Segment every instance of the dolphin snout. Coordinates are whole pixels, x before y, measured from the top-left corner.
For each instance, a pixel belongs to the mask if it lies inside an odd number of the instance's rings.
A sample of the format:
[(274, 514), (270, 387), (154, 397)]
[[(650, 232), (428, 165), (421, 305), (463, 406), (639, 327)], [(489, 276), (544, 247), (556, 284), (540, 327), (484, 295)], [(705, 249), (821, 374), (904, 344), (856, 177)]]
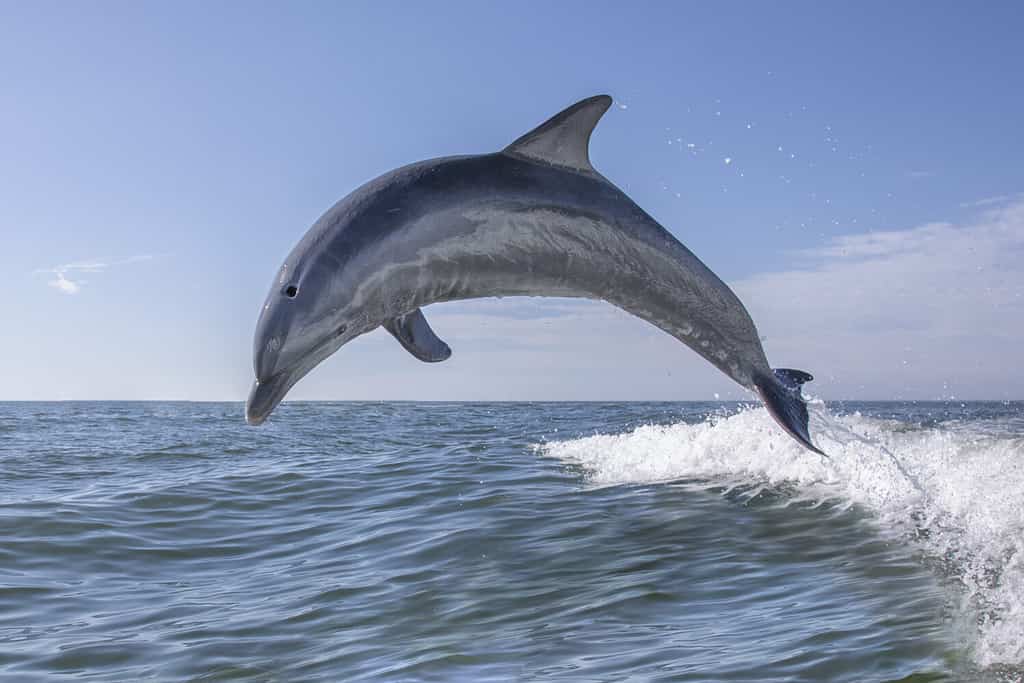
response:
[(266, 418), (262, 416), (258, 416), (250, 414), (247, 410), (245, 418), (247, 423), (251, 426), (259, 426), (264, 422)]
[(254, 426), (262, 424), (266, 419), (270, 411), (265, 409), (262, 393), (260, 390), (260, 381), (255, 381), (251, 389), (247, 399), (245, 409), (245, 419), (248, 424)]
[(253, 384), (245, 406), (245, 418), (247, 423), (254, 426), (262, 424), (281, 401), (294, 382), (290, 380), (288, 373), (278, 373), (263, 380), (257, 379)]

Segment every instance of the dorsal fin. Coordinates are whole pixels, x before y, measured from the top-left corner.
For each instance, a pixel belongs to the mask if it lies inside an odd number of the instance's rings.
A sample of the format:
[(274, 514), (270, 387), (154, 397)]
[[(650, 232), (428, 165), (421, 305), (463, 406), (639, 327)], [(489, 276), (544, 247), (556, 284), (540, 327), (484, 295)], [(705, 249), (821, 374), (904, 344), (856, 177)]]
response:
[(597, 123), (613, 102), (609, 95), (598, 95), (580, 101), (552, 117), (541, 125), (522, 136), (505, 148), (504, 152), (529, 158), (538, 161), (583, 171), (595, 172), (590, 163), (588, 150), (591, 134)]

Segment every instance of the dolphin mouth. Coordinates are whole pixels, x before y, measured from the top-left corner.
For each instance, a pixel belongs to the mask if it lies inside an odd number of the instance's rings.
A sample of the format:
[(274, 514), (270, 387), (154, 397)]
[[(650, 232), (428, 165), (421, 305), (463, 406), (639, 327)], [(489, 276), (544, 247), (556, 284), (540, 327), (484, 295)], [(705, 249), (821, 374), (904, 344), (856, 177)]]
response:
[(284, 398), (293, 386), (321, 362), (337, 350), (343, 344), (337, 343), (337, 338), (320, 344), (304, 358), (292, 366), (282, 369), (262, 380), (258, 376), (252, 387), (245, 406), (245, 418), (247, 423), (254, 426), (262, 424)]
[(245, 409), (245, 419), (248, 424), (254, 426), (262, 424), (281, 401), (298, 378), (293, 378), (293, 373), (279, 372), (262, 381), (257, 379), (254, 383), (247, 399)]

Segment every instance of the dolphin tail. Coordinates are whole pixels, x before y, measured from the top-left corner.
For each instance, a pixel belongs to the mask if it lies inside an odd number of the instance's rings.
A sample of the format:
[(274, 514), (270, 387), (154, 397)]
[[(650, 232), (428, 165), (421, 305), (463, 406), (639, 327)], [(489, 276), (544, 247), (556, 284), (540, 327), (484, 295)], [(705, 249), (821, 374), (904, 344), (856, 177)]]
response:
[(801, 393), (801, 385), (814, 379), (810, 374), (799, 370), (779, 368), (772, 370), (774, 376), (765, 376), (755, 381), (755, 385), (769, 412), (782, 428), (808, 449), (824, 456), (827, 455), (811, 443), (808, 429), (808, 414), (806, 404)]

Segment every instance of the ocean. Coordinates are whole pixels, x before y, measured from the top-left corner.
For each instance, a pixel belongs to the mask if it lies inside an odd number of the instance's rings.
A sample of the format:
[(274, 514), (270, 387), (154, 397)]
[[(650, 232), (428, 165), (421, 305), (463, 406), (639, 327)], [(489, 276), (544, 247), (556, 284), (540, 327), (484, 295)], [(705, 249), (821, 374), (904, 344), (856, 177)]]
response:
[(811, 433), (828, 458), (804, 450), (772, 423), (762, 406), (734, 403), (284, 403), (260, 429), (244, 425), (241, 403), (0, 403), (0, 680), (221, 681), (1022, 681), (1024, 673), (1024, 403), (833, 403), (812, 405)]

